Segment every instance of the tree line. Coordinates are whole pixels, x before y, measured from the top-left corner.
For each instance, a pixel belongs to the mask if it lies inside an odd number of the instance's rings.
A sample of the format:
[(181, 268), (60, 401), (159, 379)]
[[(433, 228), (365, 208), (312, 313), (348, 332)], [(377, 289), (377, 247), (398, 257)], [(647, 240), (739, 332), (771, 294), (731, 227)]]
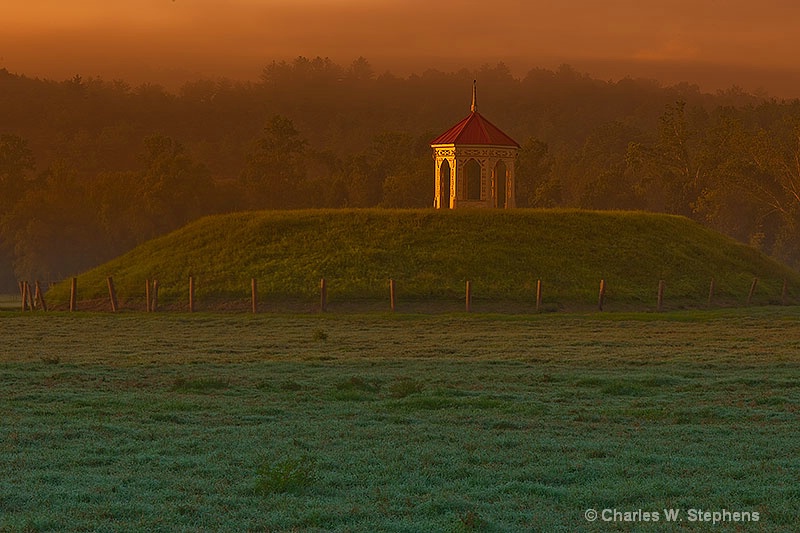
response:
[(325, 207), (427, 207), (433, 204), (433, 166), (429, 141), (469, 113), (472, 80), (477, 78), (480, 112), (522, 144), (518, 165), (517, 201), (521, 207), (577, 207), (591, 209), (639, 209), (687, 216), (798, 267), (800, 261), (800, 100), (778, 100), (733, 88), (710, 95), (687, 83), (668, 87), (647, 79), (596, 80), (565, 65), (556, 70), (535, 69), (518, 78), (502, 63), (454, 72), (432, 70), (402, 78), (387, 72), (378, 75), (363, 57), (344, 67), (326, 58), (302, 58), (268, 64), (257, 82), (200, 80), (184, 84), (176, 93), (151, 83), (133, 87), (120, 80), (76, 77), (63, 81), (30, 78), (0, 69), (0, 279), (7, 290), (15, 279), (60, 279), (95, 265), (203, 215), (247, 209), (283, 209)]

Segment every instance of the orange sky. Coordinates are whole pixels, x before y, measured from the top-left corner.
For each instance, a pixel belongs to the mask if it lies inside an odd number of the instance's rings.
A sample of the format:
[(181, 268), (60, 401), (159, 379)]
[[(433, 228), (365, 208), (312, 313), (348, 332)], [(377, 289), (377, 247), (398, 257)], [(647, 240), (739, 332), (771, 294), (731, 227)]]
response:
[(778, 96), (800, 96), (800, 44), (796, 37), (800, 23), (800, 3), (795, 0), (558, 0), (486, 0), (190, 0), (5, 0), (2, 12), (3, 30), (0, 34), (0, 66), (16, 73), (60, 79), (80, 75), (168, 83), (200, 76), (221, 76), (255, 80), (263, 67), (273, 60), (291, 59), (299, 55), (329, 57), (344, 65), (363, 54), (379, 72), (389, 70), (402, 75), (432, 67), (447, 70), (505, 61), (518, 76), (535, 67), (552, 68), (565, 62), (600, 78), (643, 75), (668, 82), (691, 81), (709, 90), (736, 84), (751, 91), (761, 87)]

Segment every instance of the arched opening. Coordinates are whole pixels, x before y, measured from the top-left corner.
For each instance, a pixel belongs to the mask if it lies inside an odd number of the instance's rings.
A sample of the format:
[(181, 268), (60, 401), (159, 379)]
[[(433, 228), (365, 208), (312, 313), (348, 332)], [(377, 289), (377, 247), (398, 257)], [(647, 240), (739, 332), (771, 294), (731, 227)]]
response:
[(507, 169), (505, 163), (499, 160), (494, 169), (494, 176), (496, 196), (496, 207), (501, 208), (507, 208)]
[(440, 166), (439, 173), (439, 184), (440, 188), (439, 193), (439, 198), (440, 202), (439, 207), (443, 209), (449, 209), (451, 206), (451, 169), (448, 161), (444, 160)]
[(481, 200), (481, 166), (476, 160), (471, 159), (464, 165), (464, 172), (466, 184), (466, 194), (467, 200)]

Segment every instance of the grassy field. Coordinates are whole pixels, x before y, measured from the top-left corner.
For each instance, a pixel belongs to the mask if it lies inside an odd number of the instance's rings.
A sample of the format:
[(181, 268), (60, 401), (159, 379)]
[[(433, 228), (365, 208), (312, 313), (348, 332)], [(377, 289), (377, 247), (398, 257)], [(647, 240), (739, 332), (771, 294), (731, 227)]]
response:
[[(0, 313), (0, 531), (112, 530), (171, 531), (261, 530), (274, 531), (653, 531), (692, 530), (790, 531), (797, 525), (800, 505), (800, 308), (789, 307), (707, 312), (569, 315), (371, 315), (43, 314)], [(659, 512), (659, 523), (587, 522), (586, 509)], [(759, 512), (759, 523), (690, 522), (688, 510)], [(680, 525), (665, 521), (664, 509), (681, 509)]]
[(17, 294), (4, 294), (0, 293), (0, 311), (9, 310), (19, 310), (20, 306), (20, 296)]
[[(161, 304), (186, 307), (189, 275), (195, 278), (198, 305), (207, 309), (237, 301), (246, 309), (251, 278), (257, 278), (263, 302), (297, 297), (313, 304), (322, 277), (327, 278), (330, 301), (388, 298), (388, 279), (395, 279), (401, 302), (458, 300), (464, 294), (465, 281), (470, 279), (476, 299), (532, 302), (538, 278), (543, 282), (544, 307), (553, 310), (565, 307), (573, 310), (596, 304), (600, 279), (607, 281), (607, 305), (642, 310), (655, 307), (658, 280), (666, 281), (665, 299), (669, 308), (706, 306), (711, 278), (715, 278), (717, 303), (744, 305), (754, 276), (760, 279), (752, 302), (756, 304), (780, 303), (784, 280), (788, 283), (789, 301), (800, 304), (800, 274), (743, 245), (682, 217), (638, 212), (596, 212), (573, 210), (475, 210), (459, 211), (363, 209), (359, 210), (322, 210), (238, 213), (204, 218), (166, 236), (147, 242), (126, 254), (77, 277), (79, 298), (108, 304), (107, 276), (113, 276), (120, 299), (129, 307), (143, 308), (145, 280), (159, 279)], [(64, 282), (46, 293), (50, 305), (66, 305), (70, 291)]]

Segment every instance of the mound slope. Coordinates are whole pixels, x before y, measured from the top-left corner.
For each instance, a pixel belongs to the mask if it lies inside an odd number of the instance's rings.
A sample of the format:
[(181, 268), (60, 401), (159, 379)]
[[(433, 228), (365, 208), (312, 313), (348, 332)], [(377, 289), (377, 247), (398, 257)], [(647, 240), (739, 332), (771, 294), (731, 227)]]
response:
[[(455, 298), (463, 294), (465, 280), (471, 281), (476, 299), (530, 300), (538, 278), (543, 282), (545, 301), (562, 305), (595, 303), (600, 279), (606, 279), (609, 301), (633, 303), (654, 301), (658, 280), (665, 280), (669, 298), (704, 306), (712, 277), (715, 281), (717, 298), (741, 303), (746, 300), (753, 277), (759, 278), (756, 303), (780, 302), (784, 280), (788, 281), (790, 298), (800, 293), (800, 274), (754, 250), (682, 217), (634, 212), (595, 212), (568, 210), (454, 211), (369, 209), (365, 210), (322, 210), (238, 213), (204, 218), (170, 234), (151, 241), (78, 277), (81, 299), (106, 297), (106, 276), (113, 276), (120, 299), (141, 298), (146, 279), (159, 279), (163, 299), (185, 300), (187, 277), (194, 276), (199, 296), (247, 298), (251, 278), (258, 279), (260, 293), (269, 298), (315, 298), (321, 277), (327, 278), (330, 299), (386, 298), (388, 278), (394, 279), (403, 298)], [(48, 297), (63, 301), (69, 293), (65, 283), (50, 289)]]

